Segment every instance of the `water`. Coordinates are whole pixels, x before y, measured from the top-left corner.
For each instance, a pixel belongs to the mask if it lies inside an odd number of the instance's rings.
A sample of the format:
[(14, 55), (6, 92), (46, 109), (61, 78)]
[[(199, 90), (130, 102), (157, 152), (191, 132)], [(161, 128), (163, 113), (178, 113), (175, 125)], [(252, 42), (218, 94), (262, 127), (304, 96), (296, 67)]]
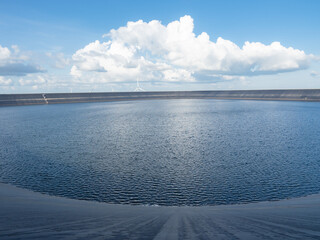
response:
[(111, 203), (161, 205), (209, 205), (243, 203), (296, 197), (320, 192), (320, 103), (260, 101), (204, 100), (154, 100), (146, 101), (51, 105), (0, 108), (0, 181), (41, 192), (70, 198), (100, 201)]

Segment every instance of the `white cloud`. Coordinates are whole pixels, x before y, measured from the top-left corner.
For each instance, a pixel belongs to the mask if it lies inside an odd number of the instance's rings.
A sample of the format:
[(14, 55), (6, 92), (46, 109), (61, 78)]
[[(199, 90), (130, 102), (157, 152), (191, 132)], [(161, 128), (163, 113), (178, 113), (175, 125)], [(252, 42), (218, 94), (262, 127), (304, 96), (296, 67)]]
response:
[(44, 76), (38, 75), (38, 76), (30, 78), (26, 77), (22, 78), (21, 77), (18, 81), (21, 86), (36, 85), (43, 85), (47, 83), (48, 81), (49, 76), (48, 78), (48, 76)]
[(94, 81), (107, 82), (134, 81), (138, 78), (142, 80), (179, 82), (184, 81), (206, 81), (227, 80), (237, 78), (241, 80), (245, 76), (275, 74), (281, 72), (294, 71), (307, 68), (314, 56), (306, 54), (302, 51), (291, 47), (287, 48), (283, 46), (278, 42), (274, 42), (269, 45), (265, 45), (259, 42), (247, 42), (241, 47), (230, 41), (219, 37), (215, 42), (210, 40), (209, 35), (204, 32), (197, 36), (193, 31), (194, 27), (193, 20), (190, 16), (184, 16), (178, 21), (171, 22), (166, 26), (162, 25), (160, 21), (154, 20), (148, 23), (142, 21), (128, 22), (127, 26), (111, 31), (103, 36), (110, 39), (105, 42), (95, 41), (80, 49), (73, 56), (73, 65), (70, 73), (79, 80), (95, 79)]
[(70, 63), (70, 59), (66, 57), (65, 56), (62, 52), (55, 53), (49, 52), (48, 51), (45, 55), (47, 56), (49, 60), (49, 64), (53, 67), (55, 68), (62, 69), (69, 65)]
[(0, 61), (2, 61), (8, 59), (10, 57), (11, 53), (9, 49), (5, 47), (2, 47), (0, 44)]
[(0, 44), (0, 76), (24, 76), (28, 74), (35, 73), (44, 72), (44, 70), (40, 67), (36, 65), (29, 62), (28, 63), (29, 58), (25, 55), (21, 53), (20, 52), (19, 47), (15, 45), (11, 46), (12, 50), (11, 52), (9, 48), (5, 47), (2, 47)]
[(3, 78), (5, 77), (0, 76), (0, 86), (8, 86), (12, 84), (12, 80), (9, 78), (10, 79)]
[(311, 71), (310, 74), (312, 77), (316, 78), (320, 77), (320, 73), (315, 71)]

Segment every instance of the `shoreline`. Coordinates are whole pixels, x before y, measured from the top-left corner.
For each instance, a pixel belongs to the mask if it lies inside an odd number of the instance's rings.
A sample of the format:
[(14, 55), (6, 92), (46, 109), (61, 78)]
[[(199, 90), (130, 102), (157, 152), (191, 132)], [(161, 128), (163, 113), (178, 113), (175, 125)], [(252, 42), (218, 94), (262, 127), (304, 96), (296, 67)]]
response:
[(69, 103), (104, 102), (126, 101), (143, 100), (175, 99), (206, 99), (229, 100), (258, 100), (281, 101), (293, 101), (316, 102), (320, 102), (320, 89), (288, 89), (286, 90), (239, 90), (203, 91), (157, 91), (143, 92), (106, 92), (84, 93), (59, 93), (15, 94), (0, 94), (0, 106), (12, 106), (35, 105), (58, 104)]
[(82, 200), (77, 200), (47, 195), (16, 187), (9, 184), (0, 183), (0, 239), (76, 239), (80, 238), (93, 239), (195, 239), (203, 238), (208, 239), (258, 239), (265, 238), (290, 239), (294, 238), (307, 239), (320, 239), (320, 193), (303, 197), (275, 201), (241, 204), (193, 207), (193, 206), (170, 207), (164, 206), (124, 205), (112, 204)]

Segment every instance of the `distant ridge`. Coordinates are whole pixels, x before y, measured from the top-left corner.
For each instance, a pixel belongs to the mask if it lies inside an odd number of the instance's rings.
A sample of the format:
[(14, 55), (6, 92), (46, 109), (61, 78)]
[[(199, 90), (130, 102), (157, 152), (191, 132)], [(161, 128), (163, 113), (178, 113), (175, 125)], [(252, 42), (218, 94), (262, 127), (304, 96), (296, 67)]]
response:
[(107, 92), (85, 93), (50, 93), (28, 94), (0, 94), (0, 106), (12, 106), (27, 105), (48, 104), (71, 103), (98, 102), (111, 101), (126, 101), (137, 100), (160, 99), (222, 99), (255, 100), (275, 100), (298, 101), (320, 101), (320, 89), (289, 89), (285, 90), (234, 90), (212, 91), (175, 91), (125, 92)]

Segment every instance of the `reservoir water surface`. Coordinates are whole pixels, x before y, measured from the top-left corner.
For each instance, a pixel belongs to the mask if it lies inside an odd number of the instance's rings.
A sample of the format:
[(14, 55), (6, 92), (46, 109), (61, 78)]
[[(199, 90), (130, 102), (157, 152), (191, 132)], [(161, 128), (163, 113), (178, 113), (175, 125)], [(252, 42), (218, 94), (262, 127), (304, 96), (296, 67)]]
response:
[(220, 100), (192, 99), (194, 100), (160, 100), (28, 106), (0, 108), (0, 181), (51, 195), (113, 203), (178, 206), (185, 205), (210, 205), (244, 203), (298, 197), (320, 192), (320, 102)]

